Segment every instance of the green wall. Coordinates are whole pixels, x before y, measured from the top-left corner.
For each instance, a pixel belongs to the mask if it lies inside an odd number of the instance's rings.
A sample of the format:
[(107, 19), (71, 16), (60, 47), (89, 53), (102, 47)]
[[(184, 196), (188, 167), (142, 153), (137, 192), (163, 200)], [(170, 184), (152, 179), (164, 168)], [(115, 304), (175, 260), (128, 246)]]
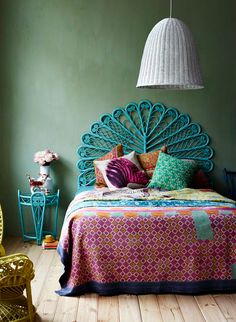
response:
[(169, 9), (168, 0), (119, 0), (0, 0), (0, 58), (1, 158), (0, 199), (5, 215), (5, 226), (7, 234), (20, 234), (17, 204), (17, 189), (28, 191), (28, 184), (25, 174), (29, 173), (33, 176), (37, 176), (39, 169), (32, 159), (35, 152), (49, 147), (60, 154), (60, 161), (53, 163), (53, 178), (61, 191), (60, 226), (66, 208), (76, 189), (77, 172), (76, 167), (77, 158), (76, 151), (80, 141), (81, 134), (89, 129), (91, 122), (98, 120), (101, 113), (110, 112), (117, 106), (124, 106), (131, 101), (138, 101), (145, 98), (177, 107), (181, 112), (189, 114), (193, 120), (200, 123), (212, 139), (212, 145), (215, 150), (215, 167), (213, 178), (216, 188), (224, 192), (222, 169), (226, 167), (236, 169), (235, 126), (236, 122), (235, 101), (236, 70), (234, 65), (236, 56), (235, 37), (236, 20), (234, 16), (235, 8), (234, 0), (216, 2), (212, 0), (199, 1), (179, 0), (174, 2), (174, 16), (184, 21), (191, 28), (198, 46), (205, 84), (204, 90), (188, 91), (172, 91), (135, 89), (142, 52), (147, 35), (157, 22), (168, 15)]

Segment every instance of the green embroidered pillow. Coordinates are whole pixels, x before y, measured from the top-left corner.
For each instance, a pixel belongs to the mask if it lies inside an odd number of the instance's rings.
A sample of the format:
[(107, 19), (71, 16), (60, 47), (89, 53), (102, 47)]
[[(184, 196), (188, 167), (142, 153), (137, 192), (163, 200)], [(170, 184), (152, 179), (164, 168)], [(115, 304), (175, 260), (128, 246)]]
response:
[(197, 165), (196, 162), (187, 160), (182, 160), (162, 152), (160, 152), (157, 164), (151, 181), (147, 187), (153, 188), (157, 187), (168, 190), (175, 190), (182, 189), (187, 187), (191, 181), (194, 173), (197, 169)]

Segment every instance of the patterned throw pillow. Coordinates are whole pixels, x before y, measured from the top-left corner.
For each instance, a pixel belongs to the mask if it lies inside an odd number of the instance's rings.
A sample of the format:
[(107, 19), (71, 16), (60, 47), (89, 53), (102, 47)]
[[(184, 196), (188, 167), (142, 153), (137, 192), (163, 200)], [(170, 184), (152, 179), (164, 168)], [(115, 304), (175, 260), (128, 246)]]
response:
[(152, 151), (154, 152), (145, 153), (137, 155), (138, 160), (141, 166), (145, 171), (149, 178), (152, 178), (154, 172), (158, 159), (160, 151), (167, 153), (167, 146), (163, 146), (160, 150)]
[(148, 185), (149, 179), (146, 174), (142, 171), (140, 166), (138, 163), (135, 152), (134, 151), (129, 154), (123, 157), (111, 159), (112, 160), (95, 161), (95, 163), (99, 170), (100, 170), (107, 185), (110, 189), (126, 187), (130, 183), (134, 183), (144, 185)]
[[(99, 160), (106, 160), (120, 157), (124, 155), (123, 150), (122, 144), (118, 144), (120, 145), (115, 146), (112, 150), (105, 155), (98, 159)], [(96, 181), (96, 185), (101, 186), (106, 186), (106, 183), (101, 172), (96, 165), (95, 160), (94, 162), (95, 171)]]
[(194, 173), (197, 169), (197, 164), (194, 162), (189, 162), (185, 160), (182, 160), (164, 153), (160, 152), (157, 165), (154, 172), (152, 179), (149, 185), (150, 188), (154, 188), (156, 187), (168, 190), (176, 190), (186, 188), (190, 183)]

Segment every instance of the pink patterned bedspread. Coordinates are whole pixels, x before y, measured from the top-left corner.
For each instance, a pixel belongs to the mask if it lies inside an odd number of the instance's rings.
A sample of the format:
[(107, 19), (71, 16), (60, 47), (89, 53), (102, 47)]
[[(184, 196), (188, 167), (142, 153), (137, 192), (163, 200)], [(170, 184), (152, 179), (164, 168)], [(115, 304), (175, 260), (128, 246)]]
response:
[(162, 293), (170, 292), (191, 294), (211, 292), (236, 292), (236, 208), (234, 202), (208, 191), (209, 199), (201, 192), (193, 198), (187, 196), (183, 199), (173, 198), (174, 194), (164, 192), (159, 199), (155, 192), (155, 197), (147, 190), (142, 190), (133, 198), (128, 197), (121, 199), (113, 194), (109, 195), (99, 192), (88, 192), (77, 195), (69, 207), (66, 216), (62, 231), (58, 249), (65, 271), (60, 279), (61, 289), (57, 292), (61, 295), (77, 295), (90, 292), (106, 295), (111, 295), (124, 293), (133, 294)]

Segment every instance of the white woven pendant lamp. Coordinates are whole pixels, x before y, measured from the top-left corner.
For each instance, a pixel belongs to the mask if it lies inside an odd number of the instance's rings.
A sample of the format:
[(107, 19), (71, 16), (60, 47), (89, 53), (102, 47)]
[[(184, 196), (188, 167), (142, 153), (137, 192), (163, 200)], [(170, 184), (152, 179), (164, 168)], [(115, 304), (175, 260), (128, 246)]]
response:
[(142, 88), (176, 89), (199, 89), (204, 87), (200, 69), (199, 61), (197, 52), (193, 37), (187, 26), (180, 20), (172, 17), (172, 0), (170, 0), (170, 17), (164, 19), (157, 23), (151, 31), (147, 38), (143, 53), (138, 80), (137, 87)]

